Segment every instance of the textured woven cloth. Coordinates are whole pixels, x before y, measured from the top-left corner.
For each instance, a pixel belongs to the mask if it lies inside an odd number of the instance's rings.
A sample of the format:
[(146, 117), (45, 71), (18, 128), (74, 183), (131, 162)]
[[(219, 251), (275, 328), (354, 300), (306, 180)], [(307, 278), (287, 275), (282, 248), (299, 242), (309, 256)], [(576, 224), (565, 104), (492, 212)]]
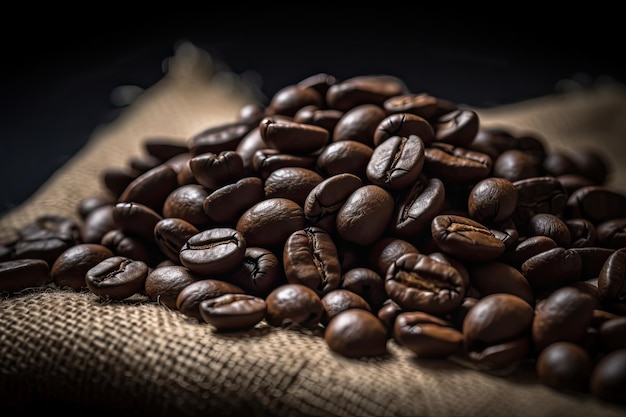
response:
[[(478, 371), (452, 360), (417, 360), (412, 353), (389, 340), (389, 355), (378, 359), (346, 359), (331, 352), (319, 333), (259, 326), (252, 331), (232, 334), (217, 334), (207, 325), (140, 297), (127, 302), (104, 302), (93, 294), (46, 288), (0, 298), (0, 408), (6, 410), (106, 411), (120, 415), (181, 416), (481, 416), (536, 416), (601, 417), (626, 416), (625, 408), (602, 402), (590, 396), (559, 392), (539, 383), (530, 362), (503, 376)], [(234, 120), (240, 107), (255, 96), (235, 75), (216, 71), (209, 55), (187, 43), (177, 48), (166, 76), (136, 99), (116, 120), (95, 130), (88, 144), (28, 200), (0, 219), (0, 237), (7, 238), (21, 226), (44, 214), (60, 214), (78, 219), (76, 208), (79, 200), (105, 191), (99, 175), (105, 168), (125, 166), (132, 156), (143, 155), (142, 140), (151, 137), (186, 138), (212, 125)], [(597, 86), (492, 109), (477, 109), (483, 125), (497, 125), (538, 134), (552, 147), (600, 146), (612, 167), (609, 185), (625, 190), (626, 172), (621, 165), (626, 159), (626, 87), (608, 81)]]

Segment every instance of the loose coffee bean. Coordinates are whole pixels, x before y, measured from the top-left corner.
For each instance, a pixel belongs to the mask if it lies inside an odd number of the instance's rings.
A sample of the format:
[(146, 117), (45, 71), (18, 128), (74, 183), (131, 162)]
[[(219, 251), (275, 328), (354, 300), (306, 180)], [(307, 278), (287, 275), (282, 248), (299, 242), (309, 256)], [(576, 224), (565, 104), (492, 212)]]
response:
[(535, 157), (525, 151), (518, 149), (511, 149), (500, 153), (493, 163), (493, 168), (492, 175), (495, 177), (503, 178), (513, 182), (530, 178), (534, 178), (540, 176), (542, 172), (541, 166)]
[(479, 181), (488, 177), (492, 169), (493, 162), (489, 155), (479, 152), (445, 143), (435, 141), (429, 147), (425, 149), (424, 171), (427, 176), (438, 178), (445, 182), (468, 184), (474, 184)]
[(589, 246), (591, 247), (571, 248), (571, 251), (577, 253), (581, 259), (581, 273), (580, 280), (597, 279), (605, 262), (614, 251), (615, 250), (611, 249), (595, 246)]
[(168, 265), (155, 268), (150, 272), (146, 278), (144, 291), (151, 301), (153, 301), (177, 311), (177, 298), (179, 294), (184, 288), (193, 283), (204, 278), (203, 276), (195, 274), (185, 267), (180, 265)]
[(272, 291), (265, 299), (267, 306), (265, 320), (270, 326), (281, 327), (299, 326), (313, 329), (319, 325), (323, 312), (323, 307), (318, 293), (306, 285), (294, 283), (289, 283), (280, 286)]
[(578, 189), (568, 197), (566, 204), (565, 211), (566, 216), (570, 218), (584, 218), (595, 224), (618, 218), (626, 218), (626, 195), (603, 186), (587, 186)]
[(626, 349), (618, 349), (607, 354), (600, 359), (593, 368), (590, 379), (589, 385), (591, 393), (602, 400), (621, 405), (626, 404), (626, 396), (623, 395), (626, 388)]
[(515, 295), (527, 302), (529, 305), (534, 306), (535, 300), (535, 296), (531, 286), (520, 270), (503, 262), (497, 261), (491, 261), (472, 266), (470, 270), (470, 277), (471, 285), (476, 288), (482, 297), (496, 293), (505, 293)]
[(209, 191), (213, 191), (226, 184), (235, 182), (244, 176), (244, 162), (242, 156), (236, 152), (229, 149), (218, 154), (210, 153), (205, 153), (194, 156), (189, 161), (189, 166), (195, 180)]
[(546, 347), (538, 356), (536, 364), (537, 375), (542, 383), (550, 387), (560, 390), (578, 392), (583, 392), (587, 390), (587, 386), (592, 367), (592, 363), (588, 353), (580, 346), (574, 343), (568, 342), (555, 342)]
[(276, 92), (271, 98), (266, 111), (267, 114), (272, 115), (277, 114), (292, 117), (303, 107), (311, 105), (321, 107), (325, 105), (325, 99), (321, 92), (313, 88), (301, 85), (296, 84), (283, 87)]
[(528, 229), (530, 234), (534, 236), (541, 235), (550, 237), (558, 244), (556, 245), (566, 248), (570, 247), (571, 237), (570, 231), (565, 222), (555, 215), (547, 213), (538, 213), (530, 218), (528, 222)]
[(16, 293), (23, 290), (34, 287), (42, 287), (52, 282), (50, 274), (50, 268), (47, 262), (41, 259), (30, 259), (26, 258), (22, 259), (8, 260), (0, 262), (0, 292)]
[(421, 174), (424, 163), (424, 156), (425, 148), (423, 140), (414, 134), (408, 137), (396, 136), (389, 138), (375, 148), (366, 168), (366, 175), (370, 182), (390, 190), (400, 190), (412, 184)]
[(212, 223), (204, 209), (203, 204), (209, 193), (206, 188), (199, 184), (185, 184), (177, 188), (169, 194), (164, 203), (162, 209), (162, 215), (166, 218), (178, 218), (184, 220), (200, 229), (209, 227)]
[(359, 308), (371, 312), (372, 310), (370, 306), (364, 298), (357, 294), (349, 290), (342, 288), (338, 288), (328, 292), (321, 297), (321, 300), (323, 311), (320, 323), (325, 326), (329, 323), (331, 319), (341, 312), (353, 308)]
[(168, 195), (178, 187), (177, 173), (170, 165), (162, 164), (151, 169), (135, 178), (124, 190), (118, 198), (118, 203), (130, 203), (142, 205), (147, 207), (160, 214), (163, 206)]
[(433, 128), (435, 132), (435, 137), (437, 141), (451, 144), (455, 146), (464, 147), (470, 144), (474, 139), (478, 132), (480, 123), (478, 115), (475, 111), (468, 109), (455, 109), (436, 118), (433, 124)]
[(266, 117), (261, 121), (259, 125), (261, 137), (266, 144), (273, 148), (285, 153), (302, 154), (307, 154), (318, 151), (327, 144), (330, 134), (327, 130), (318, 126), (294, 122), (270, 117)]
[(241, 215), (248, 209), (265, 198), (265, 192), (263, 186), (263, 182), (259, 177), (245, 177), (233, 183), (225, 185), (208, 194), (202, 204), (203, 210), (213, 222), (218, 223), (234, 225)]
[(390, 232), (394, 235), (409, 238), (420, 234), (424, 231), (429, 229), (433, 219), (442, 212), (445, 204), (445, 187), (442, 181), (436, 178), (427, 178), (422, 174), (411, 185), (396, 193), (396, 199), (393, 218), (390, 224)]
[(601, 246), (614, 249), (618, 249), (626, 247), (626, 217), (621, 217), (602, 222), (602, 223), (597, 224), (596, 229), (597, 243)]
[(175, 308), (183, 314), (187, 316), (195, 318), (201, 321), (204, 320), (201, 311), (201, 303), (206, 300), (210, 300), (228, 294), (244, 294), (244, 290), (235, 285), (218, 279), (207, 278), (197, 280), (188, 284), (181, 288), (176, 297), (175, 302)]
[(626, 303), (626, 252), (619, 251), (615, 251), (606, 260), (598, 276), (598, 295), (601, 301), (610, 303), (613, 302)]
[(154, 229), (157, 223), (164, 217), (158, 212), (143, 204), (131, 202), (118, 202), (113, 208), (112, 216), (116, 226), (120, 230), (135, 235), (147, 242), (154, 241)]
[(180, 250), (179, 257), (181, 263), (191, 271), (203, 275), (221, 274), (233, 270), (244, 258), (246, 246), (246, 242), (242, 233), (232, 228), (226, 227), (214, 227), (200, 232), (190, 237)]
[(379, 319), (372, 312), (359, 308), (351, 308), (337, 314), (329, 323), (325, 329), (324, 334), (324, 339), (331, 351), (348, 358), (377, 357), (387, 355), (387, 330)]
[(165, 218), (158, 221), (154, 228), (154, 239), (157, 246), (165, 256), (176, 263), (180, 263), (180, 252), (185, 243), (194, 235), (198, 234), (201, 231), (194, 225), (185, 220), (178, 218)]
[(407, 137), (414, 135), (418, 136), (423, 142), (426, 147), (433, 142), (435, 135), (433, 127), (427, 120), (420, 116), (408, 113), (395, 113), (389, 115), (382, 120), (376, 128), (373, 138), (373, 145), (377, 146), (389, 138), (394, 136)]
[(556, 243), (552, 238), (545, 236), (533, 236), (519, 242), (519, 243), (515, 245), (511, 252), (508, 254), (508, 258), (514, 266), (519, 267), (527, 260), (535, 255), (536, 255), (557, 247)]
[(404, 310), (409, 311), (421, 311), (432, 314), (441, 315), (449, 313), (459, 306), (465, 294), (466, 286), (460, 273), (451, 265), (436, 261), (423, 254), (405, 254), (400, 257), (389, 267), (385, 277), (385, 288), (388, 296)]
[(265, 300), (262, 298), (246, 294), (224, 294), (224, 295), (202, 301), (199, 306), (199, 311), (202, 318), (205, 322), (213, 326), (217, 331), (224, 332), (249, 330), (255, 326), (263, 320), (265, 316), (267, 306)]
[(100, 244), (110, 249), (113, 254), (124, 257), (143, 262), (149, 265), (154, 265), (156, 262), (161, 260), (162, 256), (159, 252), (158, 248), (154, 248), (143, 240), (133, 235), (124, 232), (118, 229), (107, 232), (103, 237)]
[(268, 249), (259, 247), (246, 247), (244, 258), (234, 270), (228, 272), (222, 279), (236, 285), (244, 290), (248, 294), (264, 298), (273, 290), (286, 282), (282, 263), (274, 253)]
[(341, 118), (344, 114), (344, 112), (334, 109), (330, 109), (320, 108), (313, 105), (309, 105), (300, 108), (294, 116), (294, 122), (318, 126), (325, 129), (330, 132), (332, 132)]
[(436, 244), (440, 247), (442, 251), (457, 257), (463, 260), (475, 262), (494, 260), (504, 253), (505, 249), (505, 245), (490, 229), (478, 222), (466, 217), (455, 215), (438, 215), (431, 221), (431, 230), (432, 236)]
[(336, 217), (336, 226), (338, 235), (343, 239), (361, 245), (368, 245), (373, 243), (381, 236), (387, 228), (392, 216), (394, 207), (394, 200), (392, 194), (384, 188), (374, 184), (368, 184), (360, 187), (350, 194), (339, 210)]
[(290, 234), (298, 230), (304, 229), (306, 226), (305, 216), (302, 207), (292, 200), (284, 198), (267, 198), (252, 206), (243, 213), (238, 220), (235, 227), (243, 236), (247, 245), (270, 248), (282, 247)]
[(149, 267), (145, 262), (134, 260), (121, 256), (114, 256), (104, 260), (90, 268), (85, 275), (86, 286), (91, 292), (100, 297), (116, 300), (123, 300), (135, 294), (143, 291), (146, 279), (149, 272)]
[(398, 258), (406, 253), (419, 253), (419, 250), (411, 243), (406, 240), (390, 236), (386, 236), (379, 239), (372, 245), (368, 255), (369, 263), (372, 269), (382, 277), (384, 277), (390, 265), (398, 259)]
[(585, 219), (577, 218), (579, 219), (567, 219), (563, 220), (567, 227), (570, 233), (570, 248), (590, 247), (596, 245), (597, 235), (596, 228), (593, 223)]
[(515, 211), (517, 207), (518, 197), (518, 191), (511, 181), (505, 178), (490, 177), (481, 180), (473, 186), (468, 199), (468, 212), (471, 218), (479, 222), (484, 222), (494, 224), (502, 222), (509, 218)]
[(365, 267), (356, 267), (345, 271), (341, 279), (341, 288), (348, 290), (362, 297), (368, 304), (371, 310), (375, 312), (381, 308), (384, 302), (388, 300), (388, 296), (385, 289), (384, 279), (380, 274), (373, 270)]
[(328, 107), (342, 111), (347, 111), (361, 104), (375, 104), (381, 106), (389, 98), (408, 93), (408, 89), (405, 83), (399, 78), (387, 75), (358, 75), (335, 83), (328, 88), (326, 96), (326, 102)]
[(364, 181), (367, 179), (366, 170), (370, 159), (373, 153), (373, 148), (367, 144), (352, 140), (344, 140), (337, 142), (332, 142), (321, 150), (317, 157), (316, 166), (316, 170), (326, 178), (337, 175), (352, 174)]
[(80, 229), (80, 234), (82, 243), (100, 243), (104, 235), (111, 230), (117, 229), (117, 225), (113, 215), (114, 205), (112, 204), (96, 208), (89, 213), (84, 220)]
[(183, 154), (188, 152), (188, 146), (184, 139), (179, 137), (158, 136), (146, 138), (143, 142), (143, 146), (147, 154), (155, 157), (161, 161), (164, 162), (178, 155)]
[(56, 215), (41, 215), (31, 222), (22, 227), (19, 231), (19, 236), (17, 241), (13, 245), (12, 255), (14, 259), (43, 259), (51, 266), (61, 253), (75, 245), (81, 243), (80, 236), (80, 229), (77, 223), (72, 219), (68, 217)]
[(383, 108), (378, 105), (372, 104), (363, 104), (346, 111), (338, 121), (332, 132), (332, 141), (337, 142), (349, 140), (361, 143), (373, 148), (375, 147), (373, 139), (378, 126), (387, 115)]
[(72, 289), (77, 290), (87, 287), (85, 279), (87, 271), (104, 260), (114, 256), (114, 253), (106, 247), (100, 244), (84, 243), (86, 244), (78, 244), (68, 248), (55, 260), (50, 270), (50, 274), (55, 284), (60, 287), (68, 287)]
[(283, 262), (286, 278), (289, 283), (296, 283), (308, 286), (314, 290), (321, 296), (340, 287), (341, 281), (341, 269), (335, 244), (330, 234), (323, 229), (312, 226), (293, 232), (286, 240), (283, 251)]
[(264, 183), (264, 193), (266, 198), (286, 198), (292, 200), (302, 207), (303, 207), (306, 199), (311, 190), (324, 179), (320, 174), (310, 169), (299, 167), (284, 167), (273, 171), (266, 179)]
[(239, 120), (233, 122), (220, 124), (216, 126), (212, 126), (195, 134), (188, 140), (187, 147), (189, 152), (192, 157), (203, 154), (209, 153), (218, 154), (224, 151), (232, 150), (238, 146), (243, 139), (256, 125), (246, 120)]
[(526, 234), (527, 222), (534, 215), (540, 213), (547, 213), (557, 215), (561, 214), (565, 208), (568, 196), (562, 185), (556, 178), (548, 176), (541, 176), (520, 180), (513, 183), (518, 192), (518, 203), (513, 218), (519, 230)]
[(415, 93), (407, 92), (388, 98), (382, 105), (388, 113), (408, 113), (417, 115), (424, 118), (432, 124), (435, 123), (436, 119), (452, 111), (457, 109), (457, 105), (451, 101), (438, 97), (433, 96), (427, 93)]
[(615, 317), (608, 319), (601, 324), (598, 329), (601, 343), (604, 351), (609, 352), (614, 350), (626, 348), (626, 316), (615, 316)]
[(267, 149), (260, 149), (255, 152), (252, 158), (252, 165), (255, 173), (257, 173), (263, 180), (267, 179), (272, 172), (280, 168), (289, 167), (299, 167), (313, 170), (315, 167), (317, 157), (315, 154), (303, 155), (295, 155), (281, 152), (278, 150), (269, 148)]
[(394, 325), (393, 334), (395, 340), (400, 344), (416, 354), (419, 358), (446, 358), (453, 355), (462, 350), (464, 342), (464, 337), (462, 333), (454, 328), (450, 323), (438, 317), (418, 311), (412, 312), (403, 312), (397, 315)]
[(578, 253), (562, 247), (556, 247), (533, 256), (523, 262), (520, 269), (530, 284), (535, 288), (541, 287), (546, 288), (552, 288), (579, 280), (582, 273), (582, 261)]

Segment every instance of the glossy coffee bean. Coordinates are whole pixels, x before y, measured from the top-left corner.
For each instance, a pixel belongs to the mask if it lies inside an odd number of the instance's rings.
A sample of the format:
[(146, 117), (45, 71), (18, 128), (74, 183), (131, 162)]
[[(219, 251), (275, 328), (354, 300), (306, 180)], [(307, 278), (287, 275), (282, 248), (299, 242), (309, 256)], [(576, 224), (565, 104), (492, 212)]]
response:
[(419, 253), (417, 247), (410, 242), (406, 240), (390, 236), (385, 236), (376, 241), (371, 247), (368, 254), (369, 264), (372, 269), (382, 277), (384, 278), (389, 267), (393, 263), (401, 256), (407, 253)]
[(361, 245), (367, 245), (371, 244), (381, 237), (387, 228), (392, 217), (394, 206), (394, 200), (392, 194), (384, 188), (374, 184), (368, 184), (360, 187), (350, 194), (339, 210), (336, 217), (336, 226), (338, 235), (343, 239)]
[(389, 138), (394, 136), (407, 137), (414, 135), (419, 137), (423, 142), (426, 147), (433, 142), (435, 134), (433, 127), (427, 120), (420, 116), (408, 113), (393, 113), (384, 118), (377, 126), (373, 136), (373, 145), (377, 146)]
[(15, 293), (33, 287), (42, 287), (51, 282), (50, 268), (47, 262), (41, 259), (34, 259), (27, 258), (23, 259), (8, 260), (0, 262), (0, 292)]
[(494, 260), (504, 253), (505, 249), (505, 244), (488, 228), (479, 222), (463, 216), (453, 215), (438, 215), (431, 221), (431, 232), (434, 240), (439, 248), (444, 252), (463, 260), (477, 262)]
[(415, 135), (412, 135), (407, 137), (395, 136), (389, 138), (375, 148), (366, 168), (366, 175), (370, 182), (380, 186), (389, 190), (400, 190), (412, 184), (421, 174), (424, 163), (424, 159), (425, 145), (421, 138)]
[(348, 290), (362, 297), (368, 304), (372, 311), (378, 311), (383, 304), (388, 298), (385, 288), (384, 280), (382, 276), (374, 270), (364, 267), (355, 267), (344, 272), (341, 281), (341, 288)]
[(498, 261), (491, 261), (475, 265), (470, 268), (470, 277), (471, 285), (476, 288), (481, 296), (497, 293), (505, 293), (515, 295), (527, 302), (529, 305), (534, 306), (535, 300), (535, 296), (531, 286), (520, 270), (506, 263)]
[(91, 268), (86, 272), (85, 277), (86, 286), (91, 292), (100, 297), (116, 300), (123, 300), (137, 293), (143, 292), (147, 276), (149, 272), (149, 267), (145, 262), (131, 259), (121, 256), (113, 256), (102, 261)]
[(285, 167), (274, 170), (265, 180), (264, 185), (264, 193), (266, 198), (284, 198), (292, 200), (302, 207), (310, 191), (321, 182), (324, 178), (317, 172), (307, 168), (297, 167)]
[(147, 154), (155, 157), (159, 160), (164, 162), (178, 155), (188, 152), (188, 147), (185, 139), (173, 136), (154, 136), (144, 139), (143, 146)]
[(31, 222), (20, 228), (18, 240), (12, 245), (12, 255), (14, 259), (43, 259), (51, 266), (61, 253), (75, 245), (81, 243), (81, 238), (80, 229), (77, 223), (69, 217), (57, 215), (40, 215)]
[(323, 313), (323, 308), (320, 297), (314, 290), (307, 286), (300, 284), (288, 283), (275, 288), (265, 299), (267, 306), (265, 320), (270, 326), (279, 327), (283, 327), (298, 326), (312, 329), (318, 327)]
[(329, 323), (331, 319), (341, 312), (353, 308), (360, 308), (371, 312), (372, 310), (367, 301), (359, 295), (349, 290), (343, 288), (339, 288), (328, 292), (321, 297), (321, 300), (323, 311), (320, 323), (325, 326)]
[(242, 234), (238, 231), (232, 228), (226, 227), (214, 227), (200, 232), (190, 237), (180, 250), (179, 257), (181, 264), (188, 268), (192, 272), (203, 275), (221, 274), (232, 270), (243, 260), (246, 247), (246, 242)]
[(626, 303), (626, 252), (618, 251), (612, 253), (605, 262), (598, 276), (598, 296), (602, 302), (613, 302)]
[(244, 290), (233, 284), (221, 280), (208, 278), (204, 278), (195, 281), (181, 288), (176, 297), (175, 304), (176, 309), (186, 316), (193, 317), (199, 320), (203, 320), (200, 308), (201, 303), (206, 300), (210, 300), (228, 294), (244, 294)]
[(153, 209), (143, 204), (131, 202), (120, 202), (115, 204), (112, 214), (116, 227), (120, 230), (127, 233), (133, 234), (148, 242), (154, 241), (154, 229), (157, 223), (164, 217)]
[(244, 258), (235, 269), (226, 273), (222, 279), (235, 285), (243, 289), (246, 293), (264, 298), (273, 290), (279, 286), (286, 283), (286, 281), (282, 263), (275, 253), (265, 248), (248, 246), (245, 251)]
[(565, 210), (566, 215), (571, 218), (584, 218), (596, 224), (613, 219), (626, 217), (626, 195), (605, 186), (594, 185), (592, 186), (582, 187), (578, 189), (568, 197)]
[(300, 123), (272, 117), (266, 117), (259, 123), (260, 134), (264, 142), (271, 147), (284, 153), (295, 154), (307, 154), (318, 151), (328, 143), (330, 134), (327, 130), (318, 126)]
[(229, 149), (218, 154), (212, 153), (205, 153), (194, 156), (189, 160), (189, 166), (195, 180), (209, 191), (213, 191), (226, 184), (235, 182), (244, 176), (244, 162), (242, 156), (236, 152)]
[(545, 236), (532, 236), (517, 243), (507, 255), (507, 257), (514, 266), (519, 267), (527, 260), (533, 256), (557, 247), (557, 245), (552, 238)]
[(154, 241), (162, 253), (169, 259), (176, 263), (180, 263), (179, 255), (181, 250), (184, 245), (193, 235), (197, 234), (201, 231), (194, 225), (185, 220), (178, 218), (165, 218), (160, 220), (155, 224), (154, 231)]
[(135, 178), (124, 190), (118, 199), (118, 203), (131, 203), (143, 205), (160, 214), (164, 202), (168, 195), (178, 187), (177, 173), (170, 165), (162, 164), (151, 169)]
[(202, 204), (203, 210), (213, 222), (225, 224), (235, 224), (243, 212), (265, 198), (265, 193), (263, 187), (263, 181), (257, 177), (247, 176), (233, 183), (224, 185), (207, 195)]
[(465, 109), (456, 109), (442, 115), (435, 119), (433, 123), (433, 128), (435, 132), (435, 137), (437, 141), (451, 144), (455, 146), (465, 147), (473, 141), (478, 132), (480, 123), (478, 115), (474, 110)]
[(601, 324), (598, 329), (602, 347), (606, 352), (626, 348), (626, 316), (615, 316), (615, 317), (608, 319)]
[(332, 132), (341, 118), (344, 114), (344, 112), (334, 109), (330, 109), (320, 108), (313, 105), (309, 105), (300, 108), (294, 116), (294, 122), (308, 124), (318, 126), (325, 129), (330, 132)]
[(450, 313), (459, 306), (465, 295), (466, 287), (463, 278), (457, 269), (448, 264), (436, 261), (423, 254), (405, 254), (400, 257), (388, 268), (385, 278), (385, 289), (390, 298), (398, 304), (405, 311), (421, 311), (432, 314), (439, 315)]
[(236, 224), (236, 230), (240, 232), (243, 236), (247, 245), (270, 248), (282, 247), (291, 233), (306, 227), (305, 216), (302, 207), (292, 200), (284, 198), (269, 198), (259, 202), (248, 209), (241, 215)]
[(412, 312), (401, 312), (396, 318), (394, 323), (393, 334), (394, 339), (401, 345), (405, 347), (414, 353), (420, 358), (446, 358), (460, 352), (463, 347), (464, 341), (464, 337), (462, 333), (454, 328), (449, 322), (438, 317), (419, 311)]
[(532, 286), (536, 287), (552, 288), (579, 280), (582, 273), (582, 261), (578, 252), (558, 246), (554, 248), (540, 253), (529, 258), (523, 262), (520, 268), (521, 271)]
[(326, 94), (326, 102), (328, 107), (342, 111), (347, 111), (361, 104), (375, 104), (381, 106), (386, 100), (399, 95), (406, 94), (409, 92), (405, 83), (399, 78), (387, 75), (358, 75), (337, 82), (329, 87)]
[(517, 207), (518, 197), (518, 191), (515, 187), (512, 182), (504, 178), (490, 177), (482, 180), (475, 184), (470, 192), (468, 200), (468, 211), (471, 218), (479, 222), (484, 222), (492, 224), (497, 224), (509, 218), (515, 211)]
[(344, 357), (351, 358), (376, 357), (387, 355), (387, 330), (378, 317), (371, 312), (360, 308), (351, 308), (337, 314), (327, 325), (324, 332), (324, 338), (330, 350)]
[(144, 291), (150, 300), (174, 310), (177, 310), (177, 298), (179, 294), (184, 288), (193, 283), (204, 278), (203, 276), (193, 273), (185, 267), (180, 265), (168, 265), (155, 268), (150, 272), (146, 278)]
[(626, 389), (626, 349), (619, 349), (609, 353), (601, 358), (594, 366), (591, 374), (589, 386), (591, 393), (602, 400), (621, 405), (626, 404), (626, 397), (624, 393)]
[(277, 114), (292, 117), (303, 107), (311, 105), (321, 107), (324, 105), (324, 96), (317, 90), (311, 87), (295, 84), (282, 87), (271, 98), (266, 111), (267, 114), (272, 115)]
[(413, 184), (396, 193), (396, 200), (394, 210), (394, 215), (390, 224), (390, 231), (393, 235), (403, 237), (408, 239), (421, 233), (428, 230), (433, 219), (443, 211), (446, 202), (445, 195), (445, 186), (442, 181), (436, 178), (427, 178), (423, 175), (414, 180)]
[(280, 168), (289, 167), (296, 167), (305, 168), (313, 170), (315, 167), (317, 155), (313, 154), (298, 155), (280, 152), (279, 150), (269, 148), (267, 149), (260, 149), (255, 152), (252, 159), (252, 164), (254, 171), (261, 179), (265, 180), (274, 171)]
[(591, 247), (595, 245), (597, 240), (597, 234), (595, 225), (588, 220), (580, 218), (574, 219), (565, 219), (564, 221), (570, 233), (570, 248)]
[(556, 178), (549, 176), (539, 176), (516, 181), (513, 183), (518, 192), (518, 201), (517, 208), (513, 216), (518, 229), (525, 233), (528, 221), (533, 215), (540, 213), (547, 213), (557, 215), (561, 214), (565, 208), (567, 202), (568, 196), (562, 185)]
[(418, 115), (433, 124), (437, 118), (442, 116), (458, 108), (456, 104), (448, 100), (425, 93), (416, 93), (406, 92), (387, 99), (382, 105), (388, 113), (408, 113)]
[(512, 182), (530, 178), (534, 178), (540, 176), (543, 172), (540, 164), (533, 155), (525, 151), (518, 149), (511, 149), (500, 153), (493, 163), (492, 175), (495, 177), (503, 178)]
[(221, 332), (234, 331), (242, 331), (251, 329), (263, 320), (265, 316), (267, 306), (265, 300), (259, 297), (246, 294), (224, 294), (224, 295), (204, 300), (199, 304), (199, 311), (202, 318), (205, 322), (213, 326), (216, 330)]
[(83, 289), (87, 286), (85, 279), (87, 271), (99, 263), (108, 258), (114, 256), (114, 253), (106, 247), (100, 244), (89, 244), (85, 243), (72, 246), (64, 251), (55, 261), (50, 270), (50, 274), (55, 284), (60, 287), (68, 287), (75, 290)]
[(344, 141), (333, 142), (323, 148), (317, 157), (316, 164), (316, 170), (326, 178), (337, 175), (346, 174), (352, 174), (364, 181), (367, 179), (366, 170), (370, 159), (374, 151), (372, 146), (353, 140), (342, 140)]
[(199, 228), (206, 228), (212, 223), (205, 211), (203, 207), (204, 202), (209, 193), (205, 187), (199, 184), (186, 184), (178, 187), (167, 196), (162, 208), (162, 216), (165, 218), (178, 218), (186, 221)]
[(592, 366), (592, 362), (588, 353), (580, 345), (569, 342), (556, 342), (547, 346), (539, 355), (536, 362), (536, 367), (537, 375), (542, 383), (548, 386), (558, 390), (577, 392), (586, 392)]
[(235, 149), (243, 139), (256, 125), (244, 120), (237, 120), (237, 121), (220, 124), (216, 126), (212, 126), (197, 133), (190, 137), (187, 143), (187, 147), (191, 157), (208, 153), (219, 154), (220, 152)]
[(135, 260), (144, 262), (149, 265), (154, 265), (155, 261), (161, 260), (162, 256), (151, 242), (146, 242), (132, 234), (126, 233), (118, 229), (107, 232), (103, 237), (100, 244), (110, 249), (116, 255), (121, 256)]
[(597, 244), (608, 248), (617, 249), (626, 247), (626, 217), (620, 217), (615, 219), (607, 220), (596, 225)]
[(528, 222), (528, 230), (530, 235), (535, 236), (541, 235), (543, 236), (547, 236), (554, 240), (559, 247), (570, 248), (571, 238), (571, 233), (565, 221), (553, 214), (547, 213), (538, 213), (531, 217)]
[(581, 273), (580, 280), (597, 279), (605, 262), (614, 251), (615, 250), (596, 246), (588, 246), (590, 247), (571, 248), (571, 251), (577, 253), (581, 259)]
[(94, 209), (88, 214), (87, 214), (80, 228), (80, 234), (82, 243), (100, 243), (103, 236), (109, 231), (117, 229), (117, 225), (113, 216), (114, 204), (109, 204)]
[(435, 141), (425, 150), (424, 171), (427, 176), (438, 178), (445, 182), (468, 184), (473, 184), (488, 177), (491, 172), (493, 163), (489, 155), (481, 152), (459, 147), (449, 144)]
[(377, 128), (380, 123), (387, 115), (383, 108), (378, 105), (372, 104), (362, 104), (344, 112), (343, 116), (339, 119), (332, 132), (332, 141), (337, 142), (349, 140), (361, 143), (373, 148), (375, 147), (373, 140)]
[(296, 283), (304, 285), (313, 289), (321, 296), (340, 287), (341, 281), (341, 268), (335, 243), (331, 235), (323, 229), (312, 226), (293, 232), (286, 240), (283, 251), (283, 262), (286, 279), (289, 283)]

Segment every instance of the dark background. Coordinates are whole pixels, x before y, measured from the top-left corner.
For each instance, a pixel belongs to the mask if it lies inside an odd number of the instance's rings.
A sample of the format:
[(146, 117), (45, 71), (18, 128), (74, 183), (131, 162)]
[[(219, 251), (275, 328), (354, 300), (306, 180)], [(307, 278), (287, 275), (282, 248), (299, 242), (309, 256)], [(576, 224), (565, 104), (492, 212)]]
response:
[(3, 85), (0, 113), (0, 215), (26, 199), (85, 144), (96, 125), (113, 120), (121, 109), (111, 101), (111, 92), (120, 85), (134, 85), (147, 89), (163, 76), (162, 61), (173, 54), (176, 43), (186, 40), (208, 51), (219, 65), (224, 65), (237, 74), (254, 74), (263, 97), (269, 97), (282, 87), (318, 72), (330, 73), (340, 79), (368, 73), (383, 73), (401, 77), (413, 92), (425, 92), (463, 104), (478, 107), (491, 107), (562, 92), (570, 88), (586, 88), (607, 78), (625, 81), (620, 15), (598, 3), (595, 9), (547, 12), (529, 5), (507, 3), (508, 10), (443, 7), (439, 10), (426, 10), (418, 4), (379, 4), (371, 10), (343, 8), (333, 4), (306, 3), (295, 12), (283, 5), (263, 4), (256, 11), (241, 3), (217, 10), (170, 4), (163, 11), (129, 10), (112, 4), (87, 11), (35, 10), (5, 16), (2, 51)]

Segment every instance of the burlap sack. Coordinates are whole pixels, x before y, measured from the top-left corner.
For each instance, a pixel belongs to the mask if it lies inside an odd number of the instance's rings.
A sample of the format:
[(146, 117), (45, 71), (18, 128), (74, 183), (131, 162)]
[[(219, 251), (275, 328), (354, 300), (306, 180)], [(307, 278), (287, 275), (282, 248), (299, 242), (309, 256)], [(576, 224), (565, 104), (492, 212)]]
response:
[[(558, 392), (538, 383), (531, 362), (506, 375), (487, 374), (450, 360), (419, 360), (390, 340), (388, 357), (365, 360), (346, 359), (330, 352), (320, 335), (297, 330), (262, 327), (246, 333), (216, 334), (207, 326), (160, 305), (139, 298), (136, 302), (104, 302), (91, 294), (50, 289), (29, 291), (0, 299), (0, 411), (80, 411), (88, 415), (102, 410), (117, 415), (184, 416), (256, 415), (261, 416), (570, 416), (626, 416), (626, 409), (599, 401), (591, 396)], [(104, 191), (99, 175), (105, 168), (125, 165), (131, 156), (143, 155), (142, 140), (152, 136), (187, 137), (211, 125), (235, 119), (239, 107), (253, 99), (252, 91), (233, 74), (217, 71), (208, 53), (188, 43), (177, 48), (166, 76), (140, 96), (118, 119), (95, 130), (89, 143), (25, 203), (0, 219), (0, 230), (4, 236), (42, 214), (61, 214), (76, 218), (77, 200)], [(626, 88), (609, 81), (595, 87), (487, 110), (478, 109), (483, 125), (498, 125), (539, 134), (553, 147), (590, 145), (602, 147), (614, 169), (609, 184), (624, 189), (626, 171), (621, 167), (626, 155)]]

